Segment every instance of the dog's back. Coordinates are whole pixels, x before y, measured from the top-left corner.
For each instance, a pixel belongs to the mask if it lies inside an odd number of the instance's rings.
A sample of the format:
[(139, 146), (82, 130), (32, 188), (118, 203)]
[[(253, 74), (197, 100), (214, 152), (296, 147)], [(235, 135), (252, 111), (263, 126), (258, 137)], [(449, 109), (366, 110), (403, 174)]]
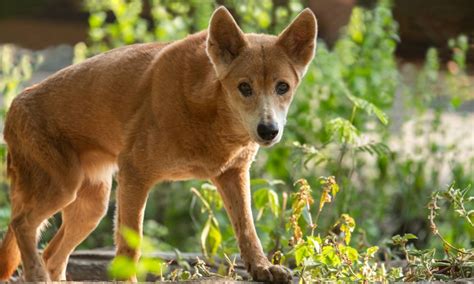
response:
[(158, 44), (139, 44), (116, 49), (91, 58), (83, 62), (60, 71), (44, 81), (26, 90), (15, 99), (7, 115), (5, 127), (5, 138), (8, 143), (15, 145), (18, 141), (13, 140), (29, 137), (29, 131), (39, 131), (47, 135), (55, 136), (60, 135), (76, 142), (78, 147), (105, 146), (108, 151), (116, 152), (117, 145), (120, 141), (120, 132), (123, 127), (114, 124), (124, 124), (143, 102), (146, 91), (148, 68), (163, 46)]

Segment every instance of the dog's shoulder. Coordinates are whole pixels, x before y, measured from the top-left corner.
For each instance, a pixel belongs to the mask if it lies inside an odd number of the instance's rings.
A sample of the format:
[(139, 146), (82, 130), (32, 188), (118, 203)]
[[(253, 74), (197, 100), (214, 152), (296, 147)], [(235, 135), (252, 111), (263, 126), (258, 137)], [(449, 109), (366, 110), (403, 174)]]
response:
[(183, 39), (172, 42), (165, 45), (160, 52), (154, 59), (153, 65), (160, 67), (160, 66), (167, 65), (167, 70), (172, 69), (181, 70), (187, 66), (191, 65), (195, 65), (196, 61), (203, 59), (208, 61), (205, 51), (206, 40), (207, 36), (207, 31), (203, 31), (189, 35)]

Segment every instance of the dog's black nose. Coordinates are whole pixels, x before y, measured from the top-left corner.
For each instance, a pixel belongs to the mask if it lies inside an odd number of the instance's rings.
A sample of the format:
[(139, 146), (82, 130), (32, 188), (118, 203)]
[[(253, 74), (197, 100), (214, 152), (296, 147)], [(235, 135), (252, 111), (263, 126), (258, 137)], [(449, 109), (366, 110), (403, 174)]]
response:
[(264, 140), (266, 141), (270, 141), (274, 139), (278, 134), (279, 131), (277, 126), (275, 123), (271, 123), (267, 124), (260, 123), (257, 128), (257, 132), (260, 137)]

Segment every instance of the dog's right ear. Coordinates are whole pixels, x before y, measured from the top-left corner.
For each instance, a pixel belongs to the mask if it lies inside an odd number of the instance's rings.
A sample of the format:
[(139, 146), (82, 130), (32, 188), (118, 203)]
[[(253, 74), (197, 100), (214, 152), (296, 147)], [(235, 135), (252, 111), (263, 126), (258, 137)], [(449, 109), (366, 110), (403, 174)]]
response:
[(234, 60), (248, 44), (244, 34), (235, 21), (231, 14), (225, 7), (222, 6), (215, 10), (211, 18), (208, 30), (207, 47), (206, 51), (218, 74)]
[(281, 46), (296, 66), (302, 76), (306, 71), (308, 65), (313, 58), (315, 54), (316, 40), (318, 27), (316, 18), (313, 12), (308, 7), (302, 11), (282, 33), (278, 36), (277, 45)]

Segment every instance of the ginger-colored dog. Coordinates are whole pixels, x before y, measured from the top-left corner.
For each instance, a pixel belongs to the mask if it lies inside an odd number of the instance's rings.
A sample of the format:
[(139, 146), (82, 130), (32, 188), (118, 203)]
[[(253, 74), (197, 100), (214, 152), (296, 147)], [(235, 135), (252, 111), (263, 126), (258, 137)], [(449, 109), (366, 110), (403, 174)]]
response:
[[(8, 172), (11, 182), (12, 220), (0, 250), (0, 280), (8, 279), (21, 261), (25, 281), (65, 280), (65, 271), (69, 255), (92, 231), (106, 212), (113, 173), (118, 167), (116, 253), (138, 260), (140, 251), (128, 247), (118, 232), (124, 225), (141, 233), (144, 209), (150, 187), (157, 182), (194, 179), (209, 179), (217, 186), (233, 226), (246, 267), (255, 280), (285, 282), (292, 278), (287, 268), (271, 264), (264, 254), (253, 223), (249, 182), (249, 167), (260, 145), (268, 147), (281, 139), (288, 108), (299, 83), (315, 53), (317, 22), (312, 12), (307, 8), (278, 36), (243, 33), (225, 8), (221, 7), (214, 12), (208, 30), (168, 44), (139, 44), (115, 49), (60, 71), (39, 84), (27, 89), (14, 100), (6, 118), (4, 137), (8, 144)], [(41, 257), (36, 249), (41, 226), (49, 217), (61, 210), (63, 223)]]

